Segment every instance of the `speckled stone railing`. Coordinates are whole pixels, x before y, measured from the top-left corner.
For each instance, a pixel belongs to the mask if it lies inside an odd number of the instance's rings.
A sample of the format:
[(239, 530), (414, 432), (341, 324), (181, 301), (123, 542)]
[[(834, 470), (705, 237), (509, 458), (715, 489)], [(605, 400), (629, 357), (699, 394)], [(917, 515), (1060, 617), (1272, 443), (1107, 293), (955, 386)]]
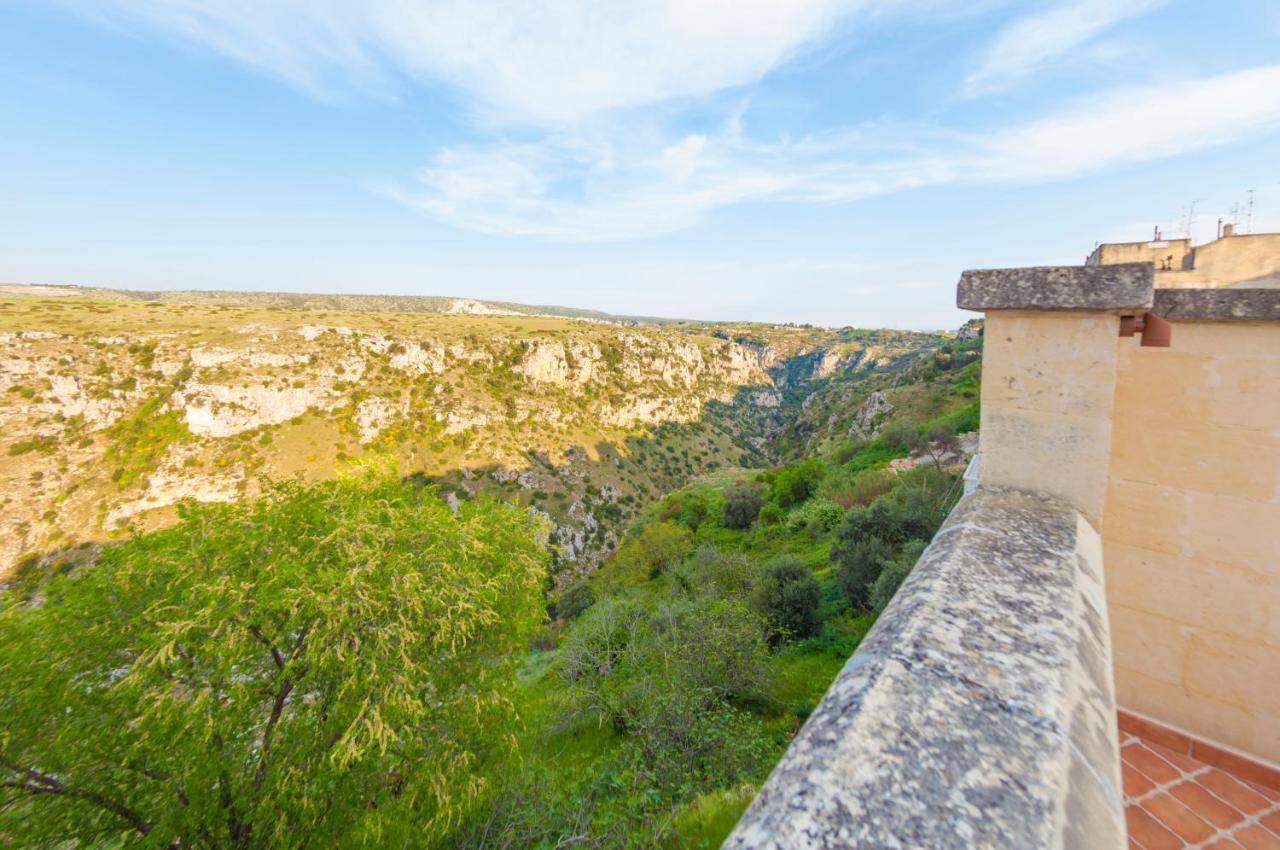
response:
[(727, 848), (1083, 848), (1109, 850), (1125, 847), (1110, 649), (1099, 534), (1072, 507), (1059, 501), (1017, 491), (982, 489), (964, 499), (952, 513), (903, 586), (838, 677), (723, 846)]

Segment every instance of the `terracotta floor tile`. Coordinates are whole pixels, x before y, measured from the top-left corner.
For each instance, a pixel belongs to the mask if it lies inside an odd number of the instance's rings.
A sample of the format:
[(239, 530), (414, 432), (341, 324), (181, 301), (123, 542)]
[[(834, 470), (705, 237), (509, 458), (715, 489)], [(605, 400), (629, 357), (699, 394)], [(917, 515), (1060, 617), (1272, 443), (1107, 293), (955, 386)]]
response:
[[(1230, 762), (1207, 764), (1196, 756), (1197, 741), (1190, 740), (1190, 754), (1168, 748), (1159, 736), (1146, 737), (1132, 719), (1127, 726), (1121, 716), (1121, 767), (1129, 850), (1184, 850), (1192, 846), (1212, 850), (1280, 850), (1280, 789), (1255, 784), (1259, 766), (1251, 761), (1245, 765), (1251, 772), (1236, 772)], [(1205, 754), (1215, 755), (1222, 748), (1204, 749)]]
[(1125, 817), (1129, 836), (1137, 841), (1147, 850), (1182, 850), (1185, 846), (1183, 841), (1159, 823), (1149, 814), (1139, 807), (1133, 806), (1125, 809)]
[(1212, 837), (1217, 831), (1211, 824), (1181, 802), (1165, 792), (1145, 801), (1141, 805), (1167, 828), (1189, 843), (1201, 843)]
[(1121, 753), (1122, 760), (1134, 767), (1155, 783), (1162, 784), (1174, 781), (1181, 777), (1181, 772), (1150, 749), (1140, 743), (1124, 748)]
[(1236, 842), (1229, 838), (1221, 838), (1208, 845), (1207, 844), (1205, 850), (1245, 850)]
[(1123, 791), (1126, 798), (1133, 798), (1138, 797), (1154, 789), (1155, 785), (1146, 777), (1134, 767), (1128, 764), (1121, 764)]
[(1231, 836), (1247, 850), (1280, 850), (1280, 838), (1261, 826), (1254, 825), (1234, 832)]
[(1179, 753), (1157, 743), (1146, 741), (1145, 743), (1151, 750), (1183, 772), (1187, 773), (1192, 772), (1204, 766), (1203, 762), (1198, 761), (1189, 755)]
[(1270, 787), (1251, 782), (1247, 782), (1251, 788), (1274, 802), (1280, 802), (1280, 789)]
[(1195, 781), (1202, 785), (1229, 804), (1247, 815), (1257, 814), (1270, 806), (1270, 802), (1264, 797), (1226, 773), (1217, 769), (1213, 769), (1197, 777)]
[(1188, 782), (1174, 786), (1169, 793), (1210, 823), (1219, 828), (1227, 828), (1244, 820), (1246, 816), (1195, 782)]

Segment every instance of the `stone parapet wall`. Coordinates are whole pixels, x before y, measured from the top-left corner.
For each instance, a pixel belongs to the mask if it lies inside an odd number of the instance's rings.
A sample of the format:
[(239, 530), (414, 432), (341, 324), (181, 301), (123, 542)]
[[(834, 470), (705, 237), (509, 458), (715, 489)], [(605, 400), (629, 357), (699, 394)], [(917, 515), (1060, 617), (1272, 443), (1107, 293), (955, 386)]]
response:
[(1125, 846), (1108, 624), (1099, 535), (1073, 506), (1048, 497), (987, 487), (961, 501), (920, 560), (916, 568), (827, 693), (724, 846), (728, 848), (836, 848), (859, 847), (1120, 848)]

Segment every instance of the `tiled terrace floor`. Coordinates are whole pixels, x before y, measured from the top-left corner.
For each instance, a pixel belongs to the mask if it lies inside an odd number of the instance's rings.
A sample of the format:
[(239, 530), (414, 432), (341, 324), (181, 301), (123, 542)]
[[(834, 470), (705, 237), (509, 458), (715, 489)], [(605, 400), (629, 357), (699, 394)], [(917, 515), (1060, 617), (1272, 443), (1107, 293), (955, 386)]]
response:
[(1215, 850), (1280, 850), (1280, 791), (1248, 781), (1123, 730), (1120, 734), (1125, 813), (1131, 850), (1181, 850), (1185, 848), (1211, 848)]

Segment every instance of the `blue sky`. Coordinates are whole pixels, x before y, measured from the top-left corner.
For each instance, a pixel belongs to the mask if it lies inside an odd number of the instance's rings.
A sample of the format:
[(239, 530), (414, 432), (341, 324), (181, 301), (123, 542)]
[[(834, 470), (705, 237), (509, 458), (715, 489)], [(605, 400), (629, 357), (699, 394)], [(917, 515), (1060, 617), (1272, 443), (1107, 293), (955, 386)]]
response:
[(1280, 229), (1280, 4), (1269, 0), (1022, 0), (673, 0), (669, 2), (413, 0), (0, 0), (0, 280), (157, 288), (209, 288), (459, 295), (664, 316), (908, 327), (954, 326), (966, 317), (953, 307), (955, 282), (963, 268), (1080, 262), (1096, 242), (1141, 239), (1157, 224), (1176, 236), (1194, 199), (1193, 235), (1204, 240), (1255, 189), (1255, 230)]

